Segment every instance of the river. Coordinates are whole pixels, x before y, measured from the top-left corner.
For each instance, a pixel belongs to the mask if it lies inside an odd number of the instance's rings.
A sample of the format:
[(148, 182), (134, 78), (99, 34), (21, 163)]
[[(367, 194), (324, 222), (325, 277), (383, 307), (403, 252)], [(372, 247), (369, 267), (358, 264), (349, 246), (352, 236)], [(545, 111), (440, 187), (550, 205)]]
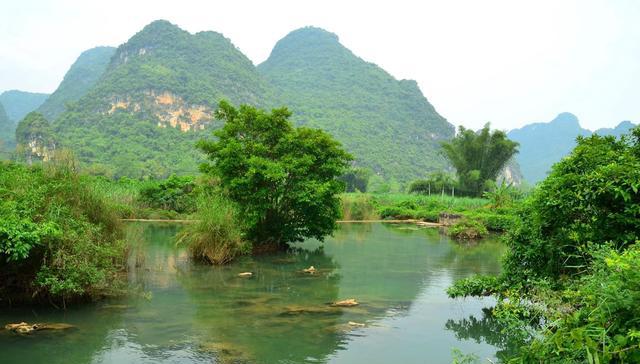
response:
[[(313, 240), (298, 244), (294, 253), (242, 258), (227, 267), (212, 267), (192, 262), (184, 248), (175, 245), (175, 236), (181, 226), (165, 224), (129, 223), (128, 229), (134, 248), (130, 257), (128, 277), (133, 292), (128, 296), (60, 310), (49, 307), (1, 309), (0, 324), (12, 322), (64, 322), (78, 327), (64, 332), (41, 331), (29, 336), (19, 336), (0, 329), (0, 363), (308, 363), (452, 363), (452, 349), (494, 360), (505, 347), (504, 340), (484, 309), (493, 306), (492, 298), (453, 300), (446, 296), (445, 289), (455, 280), (477, 273), (496, 274), (500, 268), (499, 259), (506, 248), (494, 237), (475, 244), (455, 243), (435, 228), (417, 228), (411, 225), (374, 224), (345, 224), (322, 244)], [(350, 308), (332, 308), (329, 303), (354, 297), (361, 305)], [(311, 266), (316, 268), (315, 275), (301, 272)], [(238, 272), (253, 272), (250, 278), (239, 277)]]

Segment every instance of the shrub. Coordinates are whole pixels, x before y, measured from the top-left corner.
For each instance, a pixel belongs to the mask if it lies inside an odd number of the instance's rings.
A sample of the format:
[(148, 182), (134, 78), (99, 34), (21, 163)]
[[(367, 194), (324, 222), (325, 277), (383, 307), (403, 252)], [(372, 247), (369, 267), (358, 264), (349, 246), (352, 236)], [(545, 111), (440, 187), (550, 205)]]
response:
[(171, 210), (180, 213), (190, 213), (194, 211), (196, 206), (195, 195), (194, 191), (195, 187), (195, 178), (188, 176), (180, 176), (172, 175), (165, 180), (154, 182), (143, 187), (140, 191), (140, 197), (141, 201), (151, 207), (167, 210)]
[(634, 246), (624, 252), (620, 253), (608, 247), (597, 249), (592, 255), (594, 259), (593, 266), (588, 274), (564, 291), (565, 301), (572, 301), (577, 309), (569, 314), (561, 312), (550, 319), (543, 336), (539, 336), (528, 346), (523, 349), (520, 357), (512, 361), (558, 363), (563, 362), (614, 363), (640, 363), (640, 288), (640, 245), (636, 242)]
[(480, 221), (471, 219), (464, 218), (450, 227), (449, 226), (448, 231), (449, 235), (456, 239), (479, 239), (489, 234), (486, 228)]
[(30, 167), (9, 163), (0, 163), (0, 260), (4, 261), (0, 275), (0, 295), (18, 300), (30, 300), (34, 298), (50, 298), (66, 300), (82, 297), (99, 295), (112, 289), (119, 282), (116, 278), (117, 271), (123, 267), (126, 252), (118, 217), (111, 206), (93, 190), (90, 180), (76, 174), (75, 164), (67, 160), (48, 163), (43, 166)]

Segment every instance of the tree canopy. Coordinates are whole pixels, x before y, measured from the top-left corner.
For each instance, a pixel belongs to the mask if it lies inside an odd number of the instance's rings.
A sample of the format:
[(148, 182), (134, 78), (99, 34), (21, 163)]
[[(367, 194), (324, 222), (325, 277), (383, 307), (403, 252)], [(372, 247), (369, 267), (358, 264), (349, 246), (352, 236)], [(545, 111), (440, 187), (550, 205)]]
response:
[(226, 122), (222, 128), (213, 133), (218, 139), (213, 141), (201, 140), (198, 145), (211, 161), (202, 165), (202, 170), (219, 178), (221, 186), (231, 200), (236, 203), (246, 226), (245, 238), (257, 245), (263, 244), (285, 246), (287, 242), (301, 241), (305, 238), (312, 237), (321, 240), (335, 229), (336, 221), (340, 214), (340, 201), (337, 195), (344, 190), (344, 183), (338, 179), (352, 158), (330, 135), (320, 130), (293, 126), (288, 120), (291, 114), (286, 108), (274, 109), (270, 113), (243, 104), (237, 109), (224, 100), (215, 115)]
[(457, 173), (461, 192), (477, 196), (481, 195), (494, 182), (505, 165), (513, 155), (518, 152), (518, 143), (509, 140), (504, 132), (498, 130), (490, 131), (490, 124), (486, 124), (478, 133), (460, 126), (458, 134), (450, 141), (442, 144), (444, 154), (455, 168)]

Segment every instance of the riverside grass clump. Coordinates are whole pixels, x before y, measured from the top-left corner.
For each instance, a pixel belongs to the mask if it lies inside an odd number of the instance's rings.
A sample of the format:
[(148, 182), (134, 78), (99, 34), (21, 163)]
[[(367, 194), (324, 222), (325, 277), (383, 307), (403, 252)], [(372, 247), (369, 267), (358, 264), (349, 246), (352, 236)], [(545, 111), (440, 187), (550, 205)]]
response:
[(463, 197), (457, 197), (437, 195), (397, 194), (346, 193), (341, 195), (343, 214), (343, 220), (363, 220), (371, 218), (394, 219), (413, 219), (431, 222), (438, 222), (440, 213), (452, 213), (461, 215), (465, 218), (481, 223), (488, 231), (502, 232), (507, 230), (514, 223), (514, 206), (517, 200), (513, 200), (508, 204), (496, 205), (492, 199)]
[(341, 196), (342, 215), (342, 219), (348, 221), (353, 221), (374, 220), (380, 218), (376, 210), (376, 203), (371, 195), (360, 193), (348, 193)]
[(454, 224), (448, 228), (448, 234), (455, 239), (462, 240), (474, 240), (479, 239), (485, 237), (488, 233), (487, 228), (479, 221), (471, 219), (465, 218)]
[(194, 258), (211, 264), (219, 265), (228, 263), (238, 256), (249, 253), (252, 245), (244, 241), (236, 207), (226, 198), (215, 192), (201, 193), (197, 201), (197, 211), (193, 216), (194, 222), (186, 226), (178, 237), (178, 244), (186, 245)]
[(124, 269), (127, 250), (118, 216), (112, 206), (95, 190), (90, 178), (79, 175), (74, 161), (68, 156), (54, 156), (54, 161), (31, 167), (8, 162), (0, 162), (0, 259), (2, 266), (0, 273), (0, 304), (20, 302), (57, 302), (65, 304), (70, 301), (86, 298), (93, 298), (112, 293), (119, 288), (119, 272)]

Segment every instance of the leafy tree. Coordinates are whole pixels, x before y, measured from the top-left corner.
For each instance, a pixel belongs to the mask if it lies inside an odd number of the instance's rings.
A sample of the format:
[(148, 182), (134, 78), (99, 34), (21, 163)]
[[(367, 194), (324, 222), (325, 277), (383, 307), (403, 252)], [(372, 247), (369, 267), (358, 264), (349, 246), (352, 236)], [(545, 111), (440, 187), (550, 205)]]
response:
[(511, 253), (506, 261), (511, 277), (523, 278), (528, 276), (555, 277), (564, 274), (576, 274), (589, 264), (591, 251), (595, 245), (609, 242), (622, 249), (640, 239), (640, 158), (640, 129), (635, 129), (631, 138), (616, 139), (610, 136), (604, 137), (596, 135), (586, 138), (578, 137), (578, 144), (571, 154), (553, 167), (549, 176), (538, 188), (520, 213), (520, 223), (510, 233)]
[(337, 178), (343, 174), (351, 158), (331, 136), (320, 130), (292, 126), (288, 119), (291, 114), (286, 108), (275, 109), (269, 113), (244, 104), (238, 110), (224, 100), (215, 115), (225, 121), (224, 127), (214, 132), (217, 141), (201, 140), (197, 145), (213, 163), (202, 164), (202, 170), (219, 178), (222, 187), (233, 202), (237, 204), (246, 227), (245, 237), (256, 245), (266, 244), (270, 246), (285, 247), (287, 242), (301, 241), (310, 236), (321, 240), (335, 229), (337, 219), (340, 215), (340, 201), (337, 194), (344, 190), (344, 184)]
[[(631, 135), (620, 138), (594, 136), (577, 139), (577, 145), (570, 155), (554, 165), (550, 174), (529, 197), (520, 210), (513, 226), (506, 236), (509, 251), (503, 262), (503, 273), (496, 278), (474, 277), (459, 281), (447, 291), (452, 296), (495, 294), (502, 298), (494, 310), (495, 316), (507, 324), (508, 329), (523, 345), (510, 363), (538, 362), (553, 363), (615, 363), (638, 362), (640, 358), (640, 326), (638, 306), (640, 279), (640, 248), (640, 129), (636, 128)], [(538, 324), (540, 329), (532, 336), (530, 323)]]
[(140, 197), (142, 201), (152, 207), (175, 211), (179, 213), (185, 213), (194, 212), (196, 205), (196, 197), (194, 192), (195, 184), (194, 178), (190, 176), (181, 176), (171, 175), (168, 179), (148, 184), (140, 190)]
[(347, 172), (343, 174), (340, 178), (346, 185), (346, 192), (366, 192), (368, 183), (372, 173), (369, 169), (363, 168), (350, 168)]
[(518, 152), (518, 143), (509, 140), (504, 132), (498, 130), (490, 131), (490, 124), (486, 124), (482, 130), (475, 132), (460, 126), (459, 131), (452, 141), (443, 143), (443, 151), (446, 157), (456, 169), (462, 192), (477, 196), (479, 196), (493, 184), (502, 169), (512, 156)]
[(425, 179), (417, 180), (413, 181), (409, 187), (409, 193), (428, 194), (449, 193), (458, 186), (457, 182), (450, 174), (443, 172), (433, 172)]

